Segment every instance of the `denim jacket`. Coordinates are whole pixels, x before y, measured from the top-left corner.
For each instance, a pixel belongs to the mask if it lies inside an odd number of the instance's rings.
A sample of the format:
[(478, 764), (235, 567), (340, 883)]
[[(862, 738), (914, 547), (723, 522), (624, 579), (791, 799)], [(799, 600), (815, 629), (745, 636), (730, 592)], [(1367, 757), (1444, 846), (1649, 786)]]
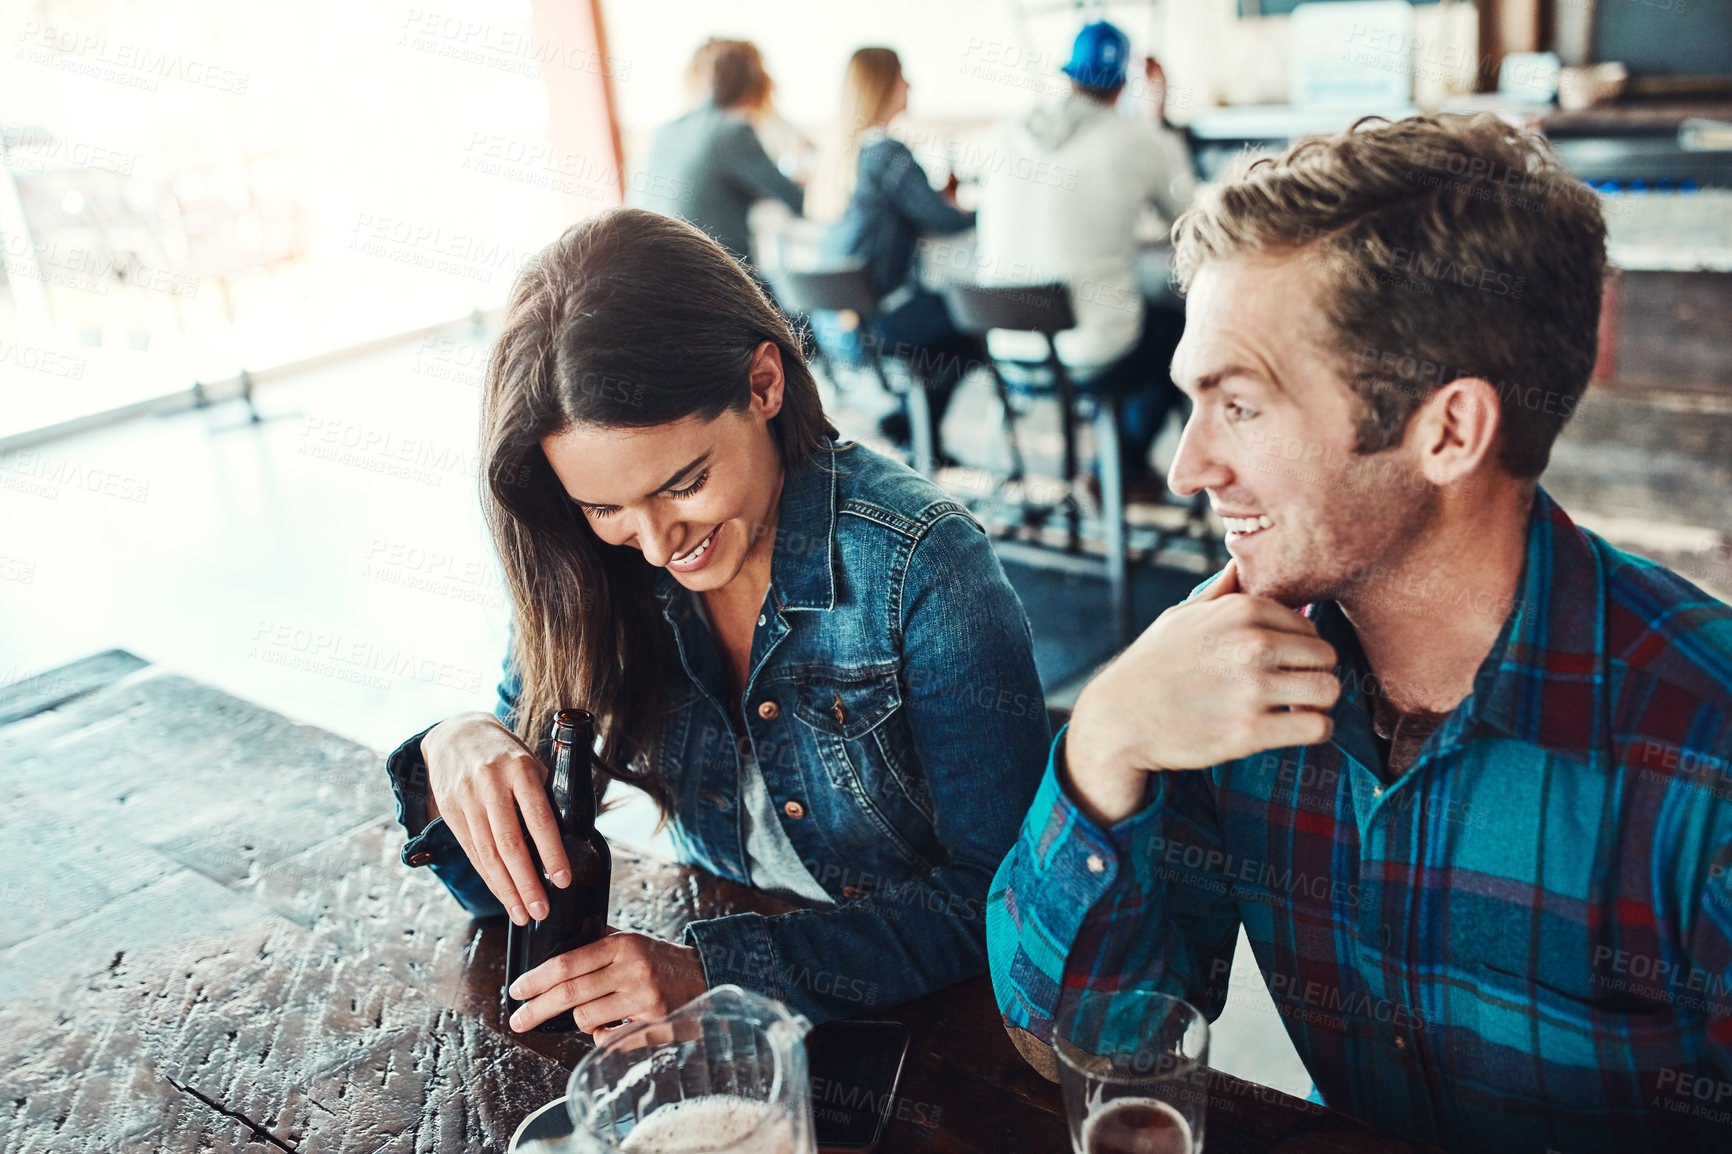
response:
[(921, 236), (958, 234), (975, 226), (975, 214), (955, 207), (934, 187), (906, 144), (877, 132), (864, 143), (859, 151), (856, 186), (843, 214), (826, 232), (819, 251), (827, 259), (850, 258), (862, 261), (873, 289), (881, 299), (896, 293), (903, 300), (920, 286), (917, 246)]
[[(709, 984), (733, 982), (771, 996), (818, 1022), (889, 1006), (986, 971), (984, 904), (995, 867), (1012, 845), (1042, 775), (1050, 732), (1025, 613), (981, 527), (966, 510), (918, 474), (861, 446), (827, 444), (812, 462), (787, 472), (781, 496), (770, 585), (754, 637), (740, 708), (747, 732), (736, 733), (727, 708), (725, 657), (697, 613), (694, 596), (663, 571), (655, 591), (677, 644), (682, 674), (671, 687), (656, 759), (675, 795), (672, 834), (682, 860), (748, 885), (742, 824), (742, 750), (755, 751), (781, 826), (807, 868), (837, 905), (776, 915), (734, 914), (690, 923), (683, 941), (698, 948)], [(428, 864), (472, 914), (503, 912), (442, 821), (424, 821), (425, 772), (417, 735), (390, 757), (389, 768), (409, 840), (402, 854), (407, 865)], [(519, 685), (508, 648), (496, 712), (509, 725)]]

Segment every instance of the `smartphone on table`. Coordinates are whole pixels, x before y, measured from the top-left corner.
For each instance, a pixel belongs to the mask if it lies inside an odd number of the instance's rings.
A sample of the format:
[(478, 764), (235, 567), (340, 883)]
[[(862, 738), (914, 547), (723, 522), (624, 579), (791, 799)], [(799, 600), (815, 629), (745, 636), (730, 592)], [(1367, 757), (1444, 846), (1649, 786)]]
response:
[(825, 1023), (810, 1030), (807, 1039), (816, 1143), (820, 1154), (874, 1154), (893, 1113), (894, 1098), (909, 1043), (908, 1027), (896, 1021), (843, 1020)]

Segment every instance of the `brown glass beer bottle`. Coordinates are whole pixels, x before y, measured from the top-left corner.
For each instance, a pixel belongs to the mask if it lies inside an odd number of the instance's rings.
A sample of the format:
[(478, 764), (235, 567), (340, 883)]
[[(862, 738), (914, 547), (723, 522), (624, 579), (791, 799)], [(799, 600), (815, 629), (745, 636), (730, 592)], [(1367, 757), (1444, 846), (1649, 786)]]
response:
[[(611, 854), (605, 838), (595, 829), (596, 800), (591, 770), (594, 742), (593, 715), (578, 709), (560, 709), (552, 725), (551, 765), (546, 787), (572, 874), (570, 886), (560, 889), (551, 882), (531, 837), (524, 834), (549, 906), (548, 916), (521, 927), (511, 923), (508, 936), (505, 983), (507, 990), (518, 977), (550, 959), (598, 940), (606, 933), (611, 875)], [(577, 1028), (569, 1008), (535, 1028), (543, 1032), (567, 1032)], [(507, 993), (508, 1015), (523, 1004)]]

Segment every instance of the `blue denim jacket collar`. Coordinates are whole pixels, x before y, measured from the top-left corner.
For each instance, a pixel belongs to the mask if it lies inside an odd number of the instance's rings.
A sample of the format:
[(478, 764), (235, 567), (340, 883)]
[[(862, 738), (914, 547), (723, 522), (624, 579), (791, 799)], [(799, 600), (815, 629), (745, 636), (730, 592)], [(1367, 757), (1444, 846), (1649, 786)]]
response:
[[(838, 496), (838, 475), (832, 463), (835, 444), (827, 438), (807, 462), (785, 472), (780, 498), (775, 536), (770, 595), (778, 610), (832, 610), (835, 606), (835, 538)], [(669, 601), (682, 587), (665, 568), (658, 576), (656, 592), (667, 616), (673, 612)]]
[(832, 463), (834, 444), (827, 439), (807, 462), (786, 472), (778, 512), (772, 573), (772, 590), (779, 608), (828, 611), (835, 607), (835, 566), (838, 475)]

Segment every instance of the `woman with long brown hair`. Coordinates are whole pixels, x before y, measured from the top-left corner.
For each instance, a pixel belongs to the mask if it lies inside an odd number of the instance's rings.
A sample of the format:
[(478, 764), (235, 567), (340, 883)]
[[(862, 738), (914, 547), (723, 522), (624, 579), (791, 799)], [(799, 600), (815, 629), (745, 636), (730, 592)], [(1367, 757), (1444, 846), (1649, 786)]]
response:
[[(897, 54), (887, 47), (866, 47), (853, 53), (845, 74), (835, 164), (841, 164), (840, 187), (831, 189), (831, 198), (841, 197), (847, 207), (826, 235), (821, 249), (826, 259), (860, 261), (879, 302), (869, 322), (870, 335), (881, 348), (906, 361), (927, 392), (935, 451), (942, 462), (942, 422), (955, 388), (970, 367), (986, 362), (986, 347), (978, 337), (962, 333), (951, 320), (944, 299), (921, 283), (916, 246), (922, 237), (961, 233), (973, 227), (976, 216), (953, 203), (954, 180), (943, 194), (934, 188), (908, 146), (888, 134), (888, 126), (907, 106), (909, 89)], [(893, 443), (908, 445), (912, 435), (907, 412), (898, 410), (881, 421), (880, 430)], [(826, 321), (818, 336), (840, 343)]]
[(692, 923), (678, 943), (622, 932), (548, 962), (513, 988), (527, 1003), (511, 1020), (523, 1030), (569, 1007), (583, 1028), (661, 1015), (721, 981), (760, 990), (819, 1020), (901, 1001), (985, 970), (983, 907), (993, 870), (1011, 844), (1045, 762), (1049, 731), (1024, 612), (978, 523), (912, 469), (836, 438), (789, 324), (743, 267), (694, 227), (647, 212), (621, 208), (574, 226), (521, 273), (488, 369), (483, 414), (484, 505), (511, 594), (513, 630), (495, 714), (459, 713), (404, 744), (388, 762), (412, 865), (428, 864), (470, 911), (526, 921), (547, 911), (518, 823), (519, 811), (556, 886), (568, 877), (534, 752), (556, 708), (576, 705), (596, 714), (604, 772), (645, 790), (659, 805), (683, 859), (802, 906), (787, 915), (738, 914)]

